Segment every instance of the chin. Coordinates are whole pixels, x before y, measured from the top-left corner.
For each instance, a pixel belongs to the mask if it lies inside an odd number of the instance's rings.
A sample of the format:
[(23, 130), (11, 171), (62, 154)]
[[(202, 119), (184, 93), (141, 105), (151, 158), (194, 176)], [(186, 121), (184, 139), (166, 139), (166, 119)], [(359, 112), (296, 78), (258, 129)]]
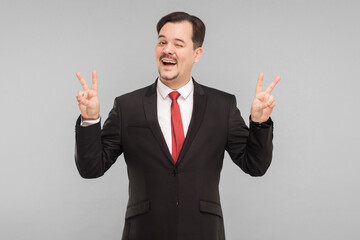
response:
[(171, 76), (165, 75), (160, 74), (160, 78), (163, 80), (167, 81), (171, 81), (177, 79), (178, 77), (178, 75), (172, 75), (174, 76), (169, 75)]

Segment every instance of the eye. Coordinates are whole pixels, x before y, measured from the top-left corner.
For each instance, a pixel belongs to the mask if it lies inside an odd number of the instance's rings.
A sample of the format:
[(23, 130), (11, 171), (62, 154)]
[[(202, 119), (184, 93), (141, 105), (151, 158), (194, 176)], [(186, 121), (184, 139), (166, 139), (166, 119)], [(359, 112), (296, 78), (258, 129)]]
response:
[(181, 44), (176, 44), (175, 46), (179, 48), (182, 48), (184, 46)]
[(162, 41), (158, 42), (158, 45), (165, 45), (167, 43), (165, 41)]

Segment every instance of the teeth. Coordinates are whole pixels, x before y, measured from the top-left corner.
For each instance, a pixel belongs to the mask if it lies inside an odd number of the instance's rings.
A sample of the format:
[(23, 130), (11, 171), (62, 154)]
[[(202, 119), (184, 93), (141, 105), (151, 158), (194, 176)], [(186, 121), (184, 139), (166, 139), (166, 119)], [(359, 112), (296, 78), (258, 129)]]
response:
[(165, 63), (177, 64), (176, 63), (175, 61), (165, 60), (161, 60)]

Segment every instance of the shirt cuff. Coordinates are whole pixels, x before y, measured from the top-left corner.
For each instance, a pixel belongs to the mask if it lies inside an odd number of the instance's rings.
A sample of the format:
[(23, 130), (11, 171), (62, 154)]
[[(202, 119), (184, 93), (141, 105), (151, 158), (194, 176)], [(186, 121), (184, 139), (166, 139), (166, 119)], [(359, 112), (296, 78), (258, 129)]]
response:
[(85, 127), (86, 127), (96, 124), (100, 122), (101, 117), (97, 118), (99, 119), (93, 120), (83, 120), (82, 116), (81, 119), (81, 121), (80, 126)]

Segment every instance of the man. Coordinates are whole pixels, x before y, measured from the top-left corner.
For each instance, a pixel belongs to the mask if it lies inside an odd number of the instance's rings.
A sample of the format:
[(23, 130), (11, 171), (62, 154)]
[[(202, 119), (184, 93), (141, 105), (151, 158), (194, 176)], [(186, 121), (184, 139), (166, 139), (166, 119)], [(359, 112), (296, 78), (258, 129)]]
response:
[(270, 164), (272, 156), (272, 122), (269, 117), (275, 105), (274, 97), (269, 94), (281, 78), (276, 77), (266, 90), (262, 91), (263, 74), (260, 74), (256, 88), (256, 92), (251, 109), (250, 130), (245, 124), (236, 105), (235, 96), (199, 84), (192, 79), (191, 72), (194, 63), (199, 61), (203, 52), (202, 45), (205, 33), (205, 26), (200, 19), (182, 12), (176, 12), (163, 17), (157, 24), (158, 40), (155, 50), (155, 58), (159, 74), (157, 81), (152, 85), (116, 98), (113, 107), (101, 131), (99, 103), (97, 92), (97, 80), (96, 71), (92, 73), (92, 85), (90, 89), (80, 74), (76, 74), (83, 88), (78, 94), (77, 99), (81, 114), (76, 125), (76, 162), (80, 175), (85, 178), (94, 178), (102, 176), (116, 160), (120, 154), (124, 153), (129, 179), (129, 197), (123, 234), (123, 239), (142, 240), (219, 240), (225, 239), (223, 220), (218, 187), (225, 149), (234, 162), (245, 172), (254, 176), (262, 176)]

